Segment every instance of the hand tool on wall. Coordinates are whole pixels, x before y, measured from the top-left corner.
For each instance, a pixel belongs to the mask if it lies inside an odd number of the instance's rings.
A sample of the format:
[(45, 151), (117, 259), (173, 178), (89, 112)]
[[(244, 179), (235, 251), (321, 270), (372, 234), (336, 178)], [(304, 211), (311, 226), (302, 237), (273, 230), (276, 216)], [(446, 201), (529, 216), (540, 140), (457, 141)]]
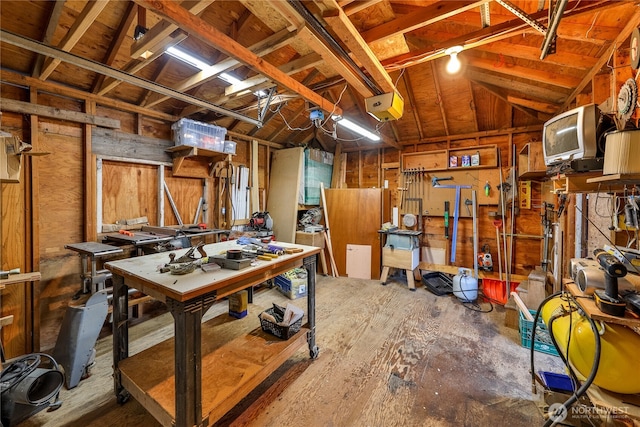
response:
[(444, 205), (444, 220), (445, 234), (445, 238), (448, 239), (449, 237), (449, 216), (450, 202), (445, 200)]
[(473, 203), (471, 199), (465, 199), (465, 206), (467, 210), (469, 216), (473, 216), (472, 215), (470, 207)]
[(502, 225), (502, 220), (495, 220), (494, 219), (493, 224), (496, 229), (496, 240), (498, 255), (499, 277), (500, 281), (502, 281), (502, 271), (501, 250), (500, 234), (499, 230)]
[(443, 185), (439, 183), (442, 181), (449, 180), (453, 180), (453, 177), (441, 178), (434, 176), (432, 178), (432, 183), (433, 187), (438, 188), (450, 188), (455, 189), (454, 215), (453, 232), (452, 238), (451, 257), (451, 262), (455, 263), (456, 254), (457, 238), (457, 232), (459, 216), (460, 198), (461, 189), (469, 189), (473, 187), (470, 185), (453, 185), (455, 184)]

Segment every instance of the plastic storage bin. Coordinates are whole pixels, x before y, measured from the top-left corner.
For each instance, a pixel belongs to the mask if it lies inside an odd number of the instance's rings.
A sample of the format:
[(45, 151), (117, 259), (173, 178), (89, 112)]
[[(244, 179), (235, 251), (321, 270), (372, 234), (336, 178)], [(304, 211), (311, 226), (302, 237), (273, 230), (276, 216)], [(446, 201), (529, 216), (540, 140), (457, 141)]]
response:
[(224, 143), (223, 152), (229, 154), (235, 154), (236, 152), (236, 142), (227, 140), (228, 141), (224, 141)]
[[(275, 336), (279, 338), (285, 339), (289, 339), (299, 331), (300, 331), (303, 319), (301, 318), (289, 326), (284, 326), (276, 324), (266, 319), (260, 318), (261, 326), (262, 330)], [(275, 317), (275, 312), (274, 308), (270, 308), (264, 311), (274, 317)]]
[[(534, 350), (544, 353), (556, 356), (559, 356), (558, 352), (552, 341), (549, 333), (541, 317), (539, 317), (535, 333)], [(519, 314), (519, 328), (521, 340), (521, 345), (526, 348), (531, 348), (531, 337), (533, 322), (527, 320), (521, 312)], [(532, 315), (535, 319), (536, 310), (529, 310)]]
[(177, 145), (185, 145), (197, 147), (220, 152), (224, 152), (224, 141), (227, 130), (225, 128), (192, 120), (184, 118), (172, 125), (174, 137), (174, 143)]
[(307, 295), (307, 271), (303, 268), (295, 268), (283, 274), (276, 276), (274, 282), (278, 289), (290, 299), (296, 299)]

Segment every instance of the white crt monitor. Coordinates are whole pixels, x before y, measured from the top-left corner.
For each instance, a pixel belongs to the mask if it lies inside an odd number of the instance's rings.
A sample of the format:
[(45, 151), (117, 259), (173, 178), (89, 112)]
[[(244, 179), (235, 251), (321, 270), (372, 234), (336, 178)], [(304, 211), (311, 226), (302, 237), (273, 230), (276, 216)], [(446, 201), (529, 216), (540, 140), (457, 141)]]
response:
[(585, 158), (594, 158), (597, 153), (597, 141), (596, 130), (599, 112), (595, 104), (590, 104), (573, 109), (554, 117), (546, 122), (543, 129), (543, 149), (545, 164), (549, 166), (569, 160), (575, 160)]

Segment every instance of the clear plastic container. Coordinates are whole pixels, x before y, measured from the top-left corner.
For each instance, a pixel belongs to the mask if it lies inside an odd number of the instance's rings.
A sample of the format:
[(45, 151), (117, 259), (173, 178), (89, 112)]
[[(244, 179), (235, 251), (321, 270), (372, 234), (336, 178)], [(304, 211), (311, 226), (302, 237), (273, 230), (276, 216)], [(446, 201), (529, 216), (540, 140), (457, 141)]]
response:
[(224, 152), (224, 139), (227, 131), (226, 128), (221, 127), (188, 119), (184, 118), (172, 125), (175, 145), (185, 145), (203, 148), (215, 151)]
[(224, 147), (223, 152), (226, 153), (231, 154), (235, 154), (236, 152), (236, 142), (227, 140), (228, 141), (224, 141)]

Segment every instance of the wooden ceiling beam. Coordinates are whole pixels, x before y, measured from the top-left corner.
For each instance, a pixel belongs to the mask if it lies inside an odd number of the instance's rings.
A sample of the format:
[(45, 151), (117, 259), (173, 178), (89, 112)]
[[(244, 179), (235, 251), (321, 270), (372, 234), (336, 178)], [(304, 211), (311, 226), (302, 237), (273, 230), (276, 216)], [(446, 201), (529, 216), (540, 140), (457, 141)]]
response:
[[(521, 44), (498, 41), (493, 43), (484, 45), (478, 50), (504, 56), (534, 61), (540, 61), (540, 48)], [(563, 50), (556, 53), (545, 57), (543, 63), (578, 69), (591, 69), (597, 61), (597, 58), (585, 55), (577, 54)], [(542, 42), (542, 36), (539, 41)]]
[[(119, 51), (123, 43), (126, 38), (127, 32), (131, 26), (137, 14), (137, 6), (133, 3), (129, 3), (125, 12), (122, 20), (116, 31), (116, 34), (110, 45), (102, 62), (106, 65), (111, 66), (114, 62)], [(100, 74), (93, 83), (91, 92), (96, 93), (103, 83), (106, 76)]]
[[(133, 60), (141, 57), (145, 58), (145, 52), (151, 52), (155, 53), (158, 50), (164, 50), (164, 42), (179, 26), (165, 20), (161, 20), (160, 22), (150, 29), (137, 41), (132, 45), (130, 55)], [(181, 3), (181, 6), (193, 14), (198, 15), (206, 9), (211, 4), (216, 0), (198, 0), (196, 1), (188, 0)]]
[[(55, 31), (59, 25), (59, 21), (63, 11), (65, 3), (65, 0), (54, 0), (53, 4), (45, 32), (42, 42), (46, 44), (51, 44)], [(42, 70), (42, 67), (46, 58), (42, 55), (38, 55), (32, 71), (32, 76), (37, 78), (40, 74)]]
[(58, 108), (10, 99), (4, 98), (0, 98), (0, 104), (2, 111), (7, 111), (25, 114), (34, 115), (79, 123), (84, 123), (114, 129), (120, 129), (120, 120), (102, 117), (92, 114), (88, 114), (67, 110), (62, 110)]
[[(415, 107), (418, 105), (418, 104), (415, 98), (415, 94), (408, 71), (406, 70), (401, 71), (403, 80), (407, 93), (407, 100), (410, 107), (413, 113), (414, 124), (418, 130), (419, 137), (422, 139), (424, 136), (424, 130), (421, 123), (421, 119), (419, 109)], [(406, 105), (405, 108), (406, 111)]]
[(521, 97), (517, 97), (512, 95), (507, 95), (506, 99), (508, 103), (519, 105), (526, 108), (548, 114), (554, 114), (557, 110), (557, 105), (540, 101), (534, 100), (529, 99)]
[(365, 9), (375, 5), (382, 2), (384, 0), (360, 0), (358, 1), (340, 1), (338, 2), (341, 7), (346, 15), (349, 16), (353, 15)]
[(362, 37), (367, 43), (371, 43), (380, 40), (407, 33), (415, 30), (444, 20), (456, 14), (472, 9), (481, 5), (487, 1), (447, 1), (441, 1), (426, 7), (422, 8), (414, 13), (408, 14), (368, 30), (362, 33)]
[(325, 45), (309, 28), (305, 26), (299, 30), (299, 38), (322, 57), (326, 64), (327, 65), (332, 68), (340, 75), (364, 97), (370, 97), (374, 95), (371, 89), (363, 82), (361, 78), (354, 73), (352, 69), (335, 56), (334, 52)]
[(560, 89), (556, 90), (548, 89), (525, 83), (506, 77), (487, 73), (468, 67), (465, 73), (465, 77), (470, 80), (475, 82), (488, 84), (497, 87), (499, 87), (522, 94), (523, 96), (532, 97), (536, 99), (551, 103), (559, 104), (563, 102), (569, 93)]
[(379, 87), (384, 93), (397, 92), (395, 86), (388, 73), (384, 68), (374, 53), (362, 37), (357, 29), (335, 0), (323, 0), (323, 4), (327, 6), (327, 10), (324, 12), (323, 17), (337, 36), (347, 47), (350, 51), (353, 58), (362, 65)]
[(564, 111), (581, 91), (591, 82), (593, 78), (607, 62), (617, 47), (629, 37), (632, 31), (640, 25), (640, 9), (636, 8), (636, 10), (632, 16), (628, 18), (627, 23), (610, 45), (605, 54), (602, 55), (593, 67), (584, 77), (580, 83), (579, 83), (557, 111), (557, 113)]
[(502, 88), (493, 86), (488, 84), (475, 81), (477, 82), (473, 82), (486, 90), (495, 96), (500, 99), (531, 117), (535, 118), (536, 120), (545, 121), (552, 117), (548, 114), (544, 114), (526, 107), (519, 104), (510, 103), (508, 100), (508, 95)]
[(506, 74), (512, 77), (518, 77), (524, 79), (531, 80), (548, 85), (561, 87), (567, 89), (574, 89), (580, 82), (580, 77), (576, 77), (569, 75), (507, 63), (501, 63), (493, 59), (483, 58), (476, 55), (470, 51), (458, 56), (462, 61), (466, 61), (471, 66), (481, 69), (492, 71), (497, 73)]
[(438, 103), (438, 107), (439, 107), (445, 132), (445, 136), (450, 134), (448, 126), (448, 123), (446, 111), (444, 107), (444, 101), (442, 98), (442, 94), (439, 83), (437, 70), (436, 67), (435, 62), (432, 61), (430, 64), (434, 83), (436, 91), (436, 98), (440, 100)]
[[(89, 1), (76, 19), (72, 26), (59, 44), (58, 48), (65, 51), (70, 51), (76, 44), (93, 23), (100, 13), (108, 4), (109, 0), (96, 0), (94, 1)], [(43, 68), (39, 76), (39, 80), (46, 80), (60, 63), (61, 59), (49, 58), (44, 63)]]
[[(381, 61), (387, 70), (398, 69), (413, 66), (445, 56), (446, 48), (457, 45), (464, 46), (465, 51), (491, 43), (513, 37), (529, 30), (530, 26), (519, 19), (515, 19), (491, 26), (447, 40), (443, 40), (425, 48), (399, 55)], [(568, 12), (563, 15), (565, 18), (611, 7), (611, 1), (603, 0), (583, 3), (579, 0), (575, 0), (567, 5)], [(530, 14), (530, 18), (544, 22), (547, 18), (547, 10)]]
[(318, 106), (325, 111), (331, 111), (335, 108), (341, 111), (340, 107), (335, 106), (291, 77), (283, 73), (273, 65), (267, 62), (211, 25), (171, 1), (149, 0), (135, 0), (135, 2), (155, 12), (178, 25), (190, 34), (196, 36), (209, 45), (242, 62), (256, 71), (265, 75)]
[(179, 117), (120, 101), (98, 95), (49, 82), (43, 82), (38, 79), (11, 72), (4, 69), (0, 75), (0, 81), (19, 86), (37, 89), (37, 90), (71, 98), (83, 101), (92, 101), (99, 105), (124, 111), (143, 115), (147, 117), (173, 122), (179, 119)]
[[(148, 58), (144, 59), (134, 59), (127, 63), (126, 66), (122, 68), (122, 71), (132, 75), (141, 70), (163, 55), (164, 55), (164, 50), (156, 52)], [(97, 92), (100, 95), (104, 95), (123, 82), (114, 78), (106, 77)], [(165, 41), (165, 47), (173, 46), (184, 40), (188, 36), (183, 31), (168, 37)]]
[[(288, 62), (279, 67), (280, 70), (288, 75), (292, 75), (297, 73), (314, 67), (324, 60), (315, 52), (305, 56)], [(261, 74), (253, 77), (232, 85), (225, 88), (225, 96), (232, 96), (240, 92), (249, 91), (255, 91), (256, 87), (271, 80)]]
[[(229, 72), (243, 64), (236, 59), (227, 57), (213, 65), (209, 69), (201, 71), (179, 82), (171, 87), (176, 90), (186, 91), (203, 84), (217, 77), (224, 72)], [(247, 48), (259, 56), (264, 56), (289, 44), (295, 34), (286, 28)], [(148, 101), (145, 106), (150, 107), (165, 101), (170, 97), (158, 95)]]

